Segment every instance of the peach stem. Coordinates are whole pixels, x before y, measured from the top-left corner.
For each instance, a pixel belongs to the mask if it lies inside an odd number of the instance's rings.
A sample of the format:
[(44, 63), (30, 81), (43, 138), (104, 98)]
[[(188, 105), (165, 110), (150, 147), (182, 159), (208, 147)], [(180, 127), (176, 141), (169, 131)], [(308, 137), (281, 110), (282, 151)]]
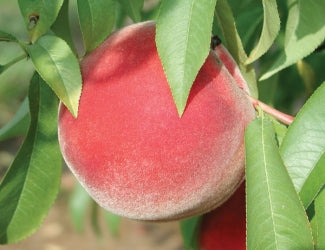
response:
[(281, 111), (278, 110), (250, 96), (249, 97), (249, 98), (255, 108), (259, 107), (266, 113), (274, 117), (278, 120), (287, 125), (290, 125), (294, 119), (294, 117), (281, 112)]

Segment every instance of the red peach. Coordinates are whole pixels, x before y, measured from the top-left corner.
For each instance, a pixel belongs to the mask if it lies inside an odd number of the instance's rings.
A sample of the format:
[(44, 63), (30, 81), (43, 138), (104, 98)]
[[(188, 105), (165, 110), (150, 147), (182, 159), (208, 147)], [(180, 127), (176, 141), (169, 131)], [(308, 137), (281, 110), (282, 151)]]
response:
[(223, 204), (215, 210), (207, 214), (203, 215), (199, 235), (199, 244), (201, 250), (246, 250), (246, 219), (245, 196), (245, 184), (242, 184), (236, 192)]
[(220, 205), (233, 193), (244, 178), (244, 146), (243, 142), (245, 126), (255, 117), (254, 109), (246, 95), (237, 85), (227, 70), (219, 61), (215, 53), (211, 51), (200, 71), (192, 87), (184, 114), (179, 118), (155, 44), (155, 22), (144, 22), (126, 27), (108, 37), (99, 47), (84, 58), (80, 64), (83, 78), (83, 88), (79, 106), (78, 119), (74, 118), (63, 104), (59, 107), (59, 140), (62, 153), (67, 164), (76, 177), (98, 204), (115, 214), (135, 219), (164, 221), (180, 219), (207, 212)]

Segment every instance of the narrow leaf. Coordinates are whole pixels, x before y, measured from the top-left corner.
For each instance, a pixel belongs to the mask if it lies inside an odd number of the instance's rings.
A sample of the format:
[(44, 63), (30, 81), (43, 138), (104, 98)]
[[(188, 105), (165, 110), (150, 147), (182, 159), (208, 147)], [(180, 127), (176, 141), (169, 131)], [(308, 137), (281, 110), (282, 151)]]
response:
[(57, 36), (66, 41), (67, 43), (70, 47), (75, 53), (76, 55), (76, 51), (71, 33), (69, 18), (69, 0), (64, 0), (64, 2), (56, 19), (56, 20), (51, 27), (51, 29), (56, 35)]
[(105, 216), (108, 227), (110, 231), (113, 236), (117, 236), (119, 232), (120, 228), (121, 221), (121, 217), (111, 213), (107, 211), (105, 211)]
[(325, 249), (325, 185), (319, 194), (316, 198), (314, 202), (314, 215), (311, 220), (311, 224), (313, 232), (313, 234), (315, 242), (315, 249)]
[(198, 240), (198, 232), (202, 217), (200, 216), (196, 216), (198, 217), (194, 217), (181, 221), (180, 222), (180, 227), (183, 240), (185, 249), (188, 250), (197, 250), (199, 249)]
[(69, 46), (61, 39), (55, 36), (50, 35), (46, 35), (38, 39), (34, 45), (27, 46), (27, 50), (37, 71), (41, 76), (50, 86), (63, 103), (64, 103), (73, 115), (73, 116), (77, 117), (79, 100), (81, 94), (82, 80), (78, 61)]
[(281, 158), (276, 144), (273, 127), (271, 122), (262, 118), (257, 118), (248, 125), (245, 135), (246, 161), (247, 223), (247, 249), (313, 249), (312, 235), (308, 219), (305, 212), (284, 165)]
[(0, 141), (1, 141), (18, 136), (20, 136), (25, 135), (28, 129), (29, 124), (30, 120), (29, 107), (28, 99), (26, 98), (23, 102), (13, 118), (10, 122), (0, 129)]
[(248, 85), (250, 92), (253, 97), (257, 98), (258, 94), (257, 88), (256, 79), (254, 68), (250, 65), (246, 65), (247, 56), (245, 52), (240, 38), (236, 28), (235, 20), (233, 16), (232, 12), (227, 0), (218, 0), (215, 8), (216, 16), (219, 25), (223, 34), (224, 40), (223, 42), (236, 61), (240, 69), (242, 74)]
[(93, 200), (91, 200), (91, 226), (93, 231), (96, 235), (98, 237), (102, 236), (101, 227), (100, 229), (99, 220), (99, 205)]
[(115, 19), (115, 6), (116, 4), (114, 0), (98, 0), (94, 1), (90, 0), (77, 0), (79, 20), (83, 37), (83, 40), (86, 54), (96, 48), (110, 33), (114, 27)]
[(56, 19), (64, 0), (18, 0), (19, 7), (21, 12), (29, 34), (31, 41), (34, 42), (41, 36), (45, 34), (50, 28)]
[(280, 29), (280, 21), (279, 14), (277, 8), (276, 0), (262, 0), (264, 13), (264, 18), (262, 32), (259, 40), (257, 45), (255, 47), (251, 52), (248, 59), (246, 60), (246, 64), (249, 64), (253, 62), (263, 55), (271, 46), (273, 43)]
[(75, 228), (78, 232), (83, 232), (84, 228), (84, 219), (85, 219), (88, 208), (90, 208), (91, 200), (90, 196), (88, 194), (82, 186), (78, 183), (77, 184), (73, 191), (69, 201), (69, 209), (70, 217)]
[(302, 201), (305, 208), (307, 208), (311, 203), (317, 195), (320, 190), (325, 184), (325, 151), (322, 156), (315, 166), (302, 187), (299, 194), (300, 198)]
[(18, 41), (16, 37), (6, 32), (0, 30), (0, 43), (1, 41), (8, 42), (16, 42)]
[[(322, 170), (315, 167), (317, 163), (325, 152), (325, 111), (324, 107), (325, 93), (325, 83), (323, 83), (314, 93), (299, 112), (291, 125), (290, 125), (286, 135), (280, 148), (280, 151), (285, 164), (292, 179), (295, 187), (298, 193), (300, 192), (304, 184), (308, 178), (312, 178), (311, 176), (317, 177), (317, 172)], [(310, 194), (312, 198), (315, 197), (315, 194)], [(317, 171), (313, 174), (311, 173)]]
[(216, 0), (181, 0), (177, 1), (171, 0), (165, 0), (161, 3), (159, 15), (157, 20), (156, 41), (158, 51), (166, 76), (168, 80), (179, 115), (181, 116), (185, 108), (190, 90), (195, 79), (209, 52), (213, 19), (213, 13)]
[(4, 244), (16, 242), (25, 238), (38, 229), (53, 203), (58, 193), (60, 185), (61, 169), (61, 162), (60, 151), (57, 138), (57, 116), (58, 100), (48, 86), (36, 75), (34, 75), (29, 92), (29, 96), (31, 119), (31, 124), (27, 135), (15, 159), (7, 172), (0, 185), (0, 243)]
[(288, 0), (289, 12), (286, 27), (284, 50), (267, 72), (261, 76), (261, 80), (268, 78), (279, 71), (295, 63), (308, 55), (316, 49), (325, 39), (325, 27), (324, 23), (325, 1), (321, 0), (308, 1), (302, 0)]
[(131, 19), (135, 22), (139, 22), (142, 20), (141, 15), (141, 11), (143, 7), (144, 1), (145, 0), (119, 0), (119, 1), (124, 9), (125, 9)]

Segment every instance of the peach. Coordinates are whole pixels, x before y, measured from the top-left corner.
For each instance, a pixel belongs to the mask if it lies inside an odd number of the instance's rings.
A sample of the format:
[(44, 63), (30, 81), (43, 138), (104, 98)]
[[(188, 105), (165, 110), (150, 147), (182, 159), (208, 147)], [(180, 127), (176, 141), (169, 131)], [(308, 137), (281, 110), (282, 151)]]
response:
[(213, 51), (210, 52), (192, 87), (184, 114), (179, 117), (155, 44), (155, 22), (143, 22), (126, 27), (109, 36), (101, 45), (82, 60), (81, 65), (83, 80), (83, 88), (79, 106), (78, 119), (73, 118), (65, 106), (61, 104), (59, 110), (59, 140), (62, 154), (67, 164), (76, 177), (98, 204), (108, 210), (118, 215), (139, 220), (162, 221), (181, 219), (210, 211), (225, 201), (241, 183), (244, 177), (244, 149), (243, 142), (245, 126), (256, 116), (253, 107), (246, 95), (237, 85), (225, 67), (221, 64)]
[(226, 202), (216, 209), (209, 213), (203, 215), (199, 232), (199, 245), (201, 250), (216, 250), (220, 249), (225, 250), (246, 250), (246, 218), (245, 195), (245, 184), (242, 184), (238, 189)]

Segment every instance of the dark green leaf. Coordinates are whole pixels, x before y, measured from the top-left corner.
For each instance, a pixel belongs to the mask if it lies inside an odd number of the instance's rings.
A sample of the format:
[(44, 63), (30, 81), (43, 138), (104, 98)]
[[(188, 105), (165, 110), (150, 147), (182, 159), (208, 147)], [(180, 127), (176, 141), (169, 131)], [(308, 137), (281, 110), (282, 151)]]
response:
[(91, 224), (93, 231), (96, 235), (97, 237), (101, 236), (101, 230), (99, 224), (99, 207), (97, 203), (95, 201), (91, 200)]
[(81, 94), (82, 80), (78, 60), (68, 45), (61, 39), (55, 36), (50, 35), (46, 35), (38, 39), (36, 43), (27, 47), (28, 52), (37, 71), (41, 76), (50, 86), (63, 103), (65, 104), (72, 114), (76, 117), (78, 112), (79, 99)]
[(0, 30), (0, 43), (1, 41), (10, 42), (16, 42), (18, 41), (16, 37), (6, 32)]
[(189, 219), (181, 221), (180, 222), (180, 227), (184, 244), (186, 250), (197, 250), (199, 249), (198, 240), (198, 232), (201, 221), (202, 216), (196, 216), (198, 217), (193, 217)]
[(237, 31), (234, 18), (231, 9), (226, 0), (218, 0), (216, 6), (216, 17), (219, 25), (223, 34), (224, 41), (223, 42), (227, 48), (234, 58), (238, 65), (244, 78), (247, 82), (250, 92), (253, 97), (257, 98), (258, 95), (255, 72), (252, 66), (248, 65), (244, 65), (247, 59), (247, 56), (245, 52), (240, 38)]
[[(285, 164), (292, 179), (297, 192), (300, 193), (305, 183), (308, 178), (317, 178), (321, 176), (319, 171), (325, 171), (319, 168), (316, 168), (317, 163), (325, 152), (325, 111), (324, 107), (325, 93), (325, 83), (323, 83), (315, 92), (299, 112), (291, 125), (290, 125), (286, 135), (280, 148), (280, 151)], [(308, 200), (312, 200), (315, 196), (315, 194), (308, 194), (311, 196)], [(317, 179), (313, 180), (309, 180), (316, 185)]]
[(210, 50), (210, 46), (214, 7), (217, 0), (181, 0), (177, 1), (171, 0), (164, 0), (161, 5), (159, 15), (157, 20), (156, 41), (158, 51), (166, 76), (168, 80), (179, 115), (181, 116), (185, 108), (190, 90), (198, 72), (203, 64)]
[(114, 26), (115, 18), (116, 4), (114, 0), (98, 0), (94, 1), (88, 0), (77, 0), (78, 8), (78, 12), (81, 29), (83, 37), (84, 45), (86, 54), (96, 48), (111, 32)]
[(52, 31), (59, 37), (66, 41), (72, 50), (76, 53), (76, 52), (70, 28), (69, 15), (69, 0), (64, 0), (64, 2), (61, 8), (56, 20), (51, 27)]
[(34, 42), (41, 36), (45, 34), (50, 28), (56, 19), (64, 0), (18, 0), (19, 6), (21, 12), (27, 28), (31, 41)]
[(314, 202), (314, 215), (311, 220), (311, 224), (316, 248), (314, 249), (325, 249), (325, 186), (324, 186), (321, 191), (316, 198)]
[(0, 129), (0, 141), (2, 141), (13, 137), (25, 135), (28, 129), (29, 124), (30, 120), (29, 107), (28, 99), (26, 98), (20, 107), (11, 121), (5, 126)]
[(105, 216), (108, 227), (113, 236), (117, 236), (119, 232), (121, 220), (121, 217), (111, 213), (107, 211), (105, 211)]
[(88, 194), (82, 186), (78, 183), (77, 184), (70, 198), (69, 203), (69, 210), (70, 216), (72, 219), (73, 224), (75, 228), (78, 232), (82, 232), (84, 229), (84, 220), (86, 216), (87, 209), (90, 208), (91, 200), (90, 196)]
[(31, 118), (31, 124), (26, 137), (15, 159), (7, 172), (0, 185), (0, 243), (5, 244), (15, 242), (25, 238), (38, 229), (53, 203), (58, 193), (60, 187), (61, 167), (61, 162), (60, 151), (57, 138), (57, 117), (58, 101), (51, 89), (35, 74), (30, 87), (29, 98)]
[(325, 1), (321, 0), (308, 1), (302, 0), (288, 0), (289, 12), (286, 27), (284, 50), (267, 72), (262, 75), (261, 80), (269, 77), (281, 70), (295, 63), (299, 60), (305, 57), (315, 50), (325, 39), (325, 27), (324, 23)]
[(145, 0), (119, 0), (119, 1), (124, 9), (125, 9), (131, 19), (135, 22), (140, 22), (142, 18), (141, 17), (141, 11), (143, 7), (144, 1)]
[(279, 15), (277, 9), (277, 5), (275, 0), (262, 0), (263, 7), (264, 13), (264, 19), (262, 32), (259, 40), (257, 45), (255, 47), (251, 52), (247, 60), (246, 59), (246, 64), (249, 64), (256, 60), (260, 57), (270, 48), (278, 33), (280, 29), (280, 20)]
[(308, 219), (290, 178), (280, 156), (275, 139), (273, 126), (271, 122), (263, 118), (257, 118), (248, 125), (245, 135), (246, 163), (247, 225), (247, 249), (313, 249), (312, 235)]

